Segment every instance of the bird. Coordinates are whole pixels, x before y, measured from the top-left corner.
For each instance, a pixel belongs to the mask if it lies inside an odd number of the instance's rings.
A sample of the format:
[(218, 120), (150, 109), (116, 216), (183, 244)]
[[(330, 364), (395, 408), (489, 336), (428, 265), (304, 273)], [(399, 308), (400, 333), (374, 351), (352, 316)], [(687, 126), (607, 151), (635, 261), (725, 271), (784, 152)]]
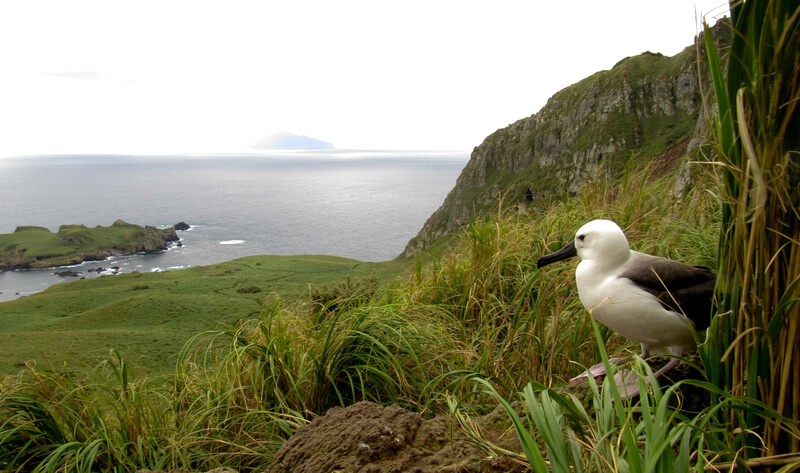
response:
[[(692, 266), (673, 260), (631, 250), (628, 240), (620, 226), (611, 220), (597, 219), (589, 222), (579, 228), (573, 240), (560, 250), (540, 257), (537, 262), (538, 268), (576, 256), (581, 260), (576, 269), (575, 276), (580, 301), (586, 310), (599, 322), (615, 332), (642, 345), (642, 359), (654, 355), (672, 355), (672, 359), (654, 374), (658, 378), (679, 364), (678, 358), (695, 350), (699, 337), (710, 324), (716, 276), (712, 270), (704, 266)], [(605, 374), (605, 364), (598, 364), (575, 378), (590, 376), (595, 377)], [(635, 386), (627, 385), (625, 389), (631, 398), (639, 393)]]

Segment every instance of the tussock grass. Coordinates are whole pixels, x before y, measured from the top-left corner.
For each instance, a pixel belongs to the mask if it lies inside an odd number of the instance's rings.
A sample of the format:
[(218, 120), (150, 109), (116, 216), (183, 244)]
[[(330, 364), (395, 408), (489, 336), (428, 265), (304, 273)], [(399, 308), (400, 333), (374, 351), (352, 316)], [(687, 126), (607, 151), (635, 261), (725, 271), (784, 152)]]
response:
[(751, 410), (730, 406), (722, 413), (731, 426), (745, 433), (734, 443), (736, 447), (729, 459), (743, 460), (755, 456), (771, 456), (800, 450), (800, 368), (797, 360), (800, 355), (800, 197), (800, 49), (800, 8), (792, 1), (773, 0), (761, 2), (730, 2), (733, 36), (725, 70), (718, 51), (708, 36), (706, 44), (718, 107), (715, 123), (722, 222), (719, 244), (719, 315), (711, 328), (712, 337), (706, 352), (710, 378), (727, 393), (762, 403), (774, 414), (765, 416)]
[[(605, 377), (601, 388), (590, 378), (589, 402), (536, 383), (528, 383), (520, 394), (520, 404), (513, 405), (497, 392), (494, 386), (484, 379), (476, 379), (485, 392), (501, 404), (510, 417), (514, 428), (518, 434), (525, 458), (534, 471), (639, 472), (662, 472), (689, 471), (691, 450), (691, 429), (673, 400), (678, 398), (679, 384), (672, 385), (662, 392), (655, 377), (647, 364), (640, 360), (635, 367), (641, 394), (638, 406), (629, 406), (623, 403), (612, 377)], [(458, 410), (458, 405), (454, 403), (450, 406), (456, 418), (469, 430), (469, 424)], [(498, 453), (492, 445), (487, 445), (478, 435), (474, 435), (477, 442), (483, 442), (486, 450), (494, 454)], [(610, 373), (615, 371), (604, 352), (602, 357)], [(602, 347), (600, 330), (595, 322), (594, 329)]]
[(120, 465), (148, 465), (157, 466), (173, 462), (170, 457), (181, 454), (163, 440), (176, 437), (172, 420), (170, 399), (157, 385), (133, 378), (124, 361), (118, 354), (112, 353), (108, 361), (89, 377), (68, 371), (33, 370), (23, 373), (12, 383), (4, 384), (1, 397), (0, 414), (3, 423), (0, 432), (0, 467), (23, 471), (83, 471), (112, 470)]

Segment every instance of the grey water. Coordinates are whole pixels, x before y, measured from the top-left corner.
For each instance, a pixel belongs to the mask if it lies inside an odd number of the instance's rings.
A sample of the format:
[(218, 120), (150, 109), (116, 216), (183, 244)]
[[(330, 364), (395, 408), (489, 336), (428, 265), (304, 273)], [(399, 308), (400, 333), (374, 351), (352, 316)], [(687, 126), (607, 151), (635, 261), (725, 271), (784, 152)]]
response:
[[(170, 226), (184, 220), (192, 229), (179, 233), (182, 244), (162, 253), (125, 256), (70, 268), (88, 278), (97, 274), (89, 269), (119, 267), (121, 272), (169, 270), (218, 263), (254, 254), (321, 254), (341, 256), (364, 261), (384, 261), (398, 256), (432, 213), (441, 205), (468, 159), (468, 152), (425, 151), (325, 151), (219, 155), (131, 156), (123, 155), (67, 155), (0, 158), (0, 233), (12, 233), (17, 226), (36, 225), (56, 231), (61, 224), (110, 225), (118, 219), (139, 225)], [(56, 269), (0, 272), (0, 301), (12, 300), (69, 279), (55, 276)]]

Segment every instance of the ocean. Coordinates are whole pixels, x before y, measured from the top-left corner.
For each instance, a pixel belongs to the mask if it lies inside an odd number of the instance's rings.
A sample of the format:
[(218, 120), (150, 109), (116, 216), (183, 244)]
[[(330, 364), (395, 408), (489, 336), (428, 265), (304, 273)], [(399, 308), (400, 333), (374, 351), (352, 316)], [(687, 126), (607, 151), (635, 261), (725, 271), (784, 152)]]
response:
[[(440, 206), (469, 158), (468, 152), (416, 151), (327, 151), (277, 152), (255, 154), (146, 156), (108, 155), (67, 155), (0, 158), (0, 233), (10, 233), (20, 225), (37, 225), (56, 231), (61, 224), (108, 225), (119, 219), (139, 225), (170, 226), (182, 221), (192, 226), (189, 231), (179, 232), (183, 245), (158, 254), (141, 254), (81, 265), (71, 270), (93, 277), (90, 268), (120, 266), (121, 272), (170, 270), (217, 263), (252, 255), (328, 254), (366, 261), (384, 261), (398, 256), (432, 213)], [(0, 302), (42, 290), (64, 280), (52, 269), (0, 272)]]

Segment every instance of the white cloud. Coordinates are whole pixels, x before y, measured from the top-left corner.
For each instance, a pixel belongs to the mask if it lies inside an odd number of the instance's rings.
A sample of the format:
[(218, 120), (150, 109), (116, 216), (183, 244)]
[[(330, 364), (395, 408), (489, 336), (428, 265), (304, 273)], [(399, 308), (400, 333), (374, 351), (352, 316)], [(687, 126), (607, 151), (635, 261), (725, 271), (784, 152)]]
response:
[(554, 92), (598, 70), (610, 68), (618, 59), (650, 50), (672, 55), (690, 43), (698, 29), (694, 13), (707, 13), (722, 3), (716, 0), (661, 2), (632, 0), (612, 2), (580, 1), (563, 2), (497, 1), (325, 1), (261, 2), (147, 1), (127, 2), (35, 0), (0, 4), (0, 66), (4, 71), (0, 93), (0, 153), (82, 152), (217, 151), (240, 149), (274, 131), (285, 130), (332, 142), (340, 148), (472, 148), (494, 130), (537, 111)]

